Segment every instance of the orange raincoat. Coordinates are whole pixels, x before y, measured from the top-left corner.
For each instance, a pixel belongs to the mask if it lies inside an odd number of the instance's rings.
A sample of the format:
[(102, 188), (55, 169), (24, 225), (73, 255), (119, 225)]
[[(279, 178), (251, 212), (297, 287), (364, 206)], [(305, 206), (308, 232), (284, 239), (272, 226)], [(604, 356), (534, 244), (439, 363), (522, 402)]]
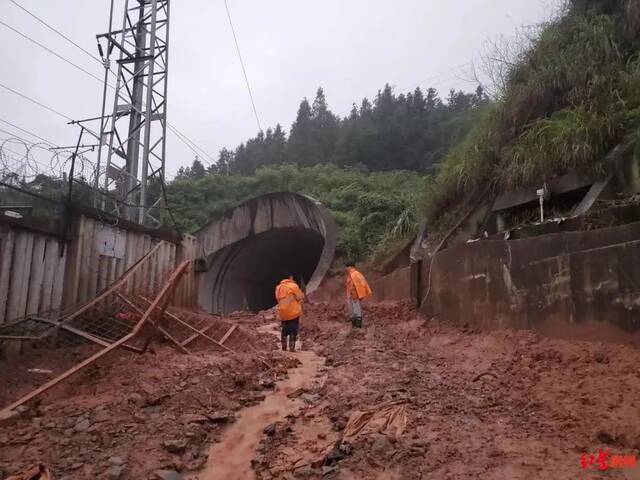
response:
[(278, 303), (278, 310), (279, 316), (282, 321), (292, 320), (300, 317), (302, 313), (302, 305), (301, 303), (304, 298), (304, 294), (299, 287), (296, 282), (291, 279), (284, 279), (277, 285), (275, 292), (275, 296)]
[(346, 279), (346, 288), (347, 296), (357, 300), (361, 300), (369, 297), (372, 295), (372, 291), (369, 285), (363, 275), (353, 267), (349, 267), (347, 270)]

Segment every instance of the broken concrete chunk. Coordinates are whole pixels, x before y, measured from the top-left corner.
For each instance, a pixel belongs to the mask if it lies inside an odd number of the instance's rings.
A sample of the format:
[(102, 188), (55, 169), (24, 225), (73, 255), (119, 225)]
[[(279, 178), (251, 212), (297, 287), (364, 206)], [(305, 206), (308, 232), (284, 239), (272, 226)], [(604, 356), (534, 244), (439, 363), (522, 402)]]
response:
[(181, 439), (171, 439), (169, 440), (165, 440), (162, 444), (167, 451), (171, 453), (181, 453), (185, 451), (189, 440)]
[(183, 480), (183, 477), (177, 472), (173, 470), (158, 470), (154, 472), (154, 479), (157, 480)]

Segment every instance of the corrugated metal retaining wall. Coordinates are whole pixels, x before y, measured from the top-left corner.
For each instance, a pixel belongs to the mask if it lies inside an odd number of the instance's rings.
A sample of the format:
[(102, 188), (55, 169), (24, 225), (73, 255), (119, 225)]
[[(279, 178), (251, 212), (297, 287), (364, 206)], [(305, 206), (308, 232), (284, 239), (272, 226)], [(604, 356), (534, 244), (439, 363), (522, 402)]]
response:
[[(117, 225), (110, 225), (82, 215), (75, 218), (72, 233), (73, 241), (66, 245), (57, 237), (14, 226), (0, 225), (0, 324), (32, 314), (40, 314), (90, 300), (111, 284), (156, 244), (162, 242), (156, 261), (135, 275), (132, 283), (137, 294), (143, 295), (151, 293), (153, 286), (162, 282), (179, 261), (196, 258), (196, 237), (185, 236), (181, 245), (155, 238), (148, 233), (128, 230)], [(192, 308), (196, 303), (196, 276), (191, 268), (176, 294), (175, 304)]]

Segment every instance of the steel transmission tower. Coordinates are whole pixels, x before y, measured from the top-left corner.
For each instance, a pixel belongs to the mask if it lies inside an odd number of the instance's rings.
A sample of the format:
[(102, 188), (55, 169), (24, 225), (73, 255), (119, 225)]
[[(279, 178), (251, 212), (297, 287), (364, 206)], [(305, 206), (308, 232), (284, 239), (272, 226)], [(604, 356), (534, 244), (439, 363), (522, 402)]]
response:
[[(152, 210), (161, 205), (163, 196), (160, 192), (164, 185), (166, 147), (168, 58), (169, 50), (169, 0), (124, 0), (122, 29), (113, 30), (113, 0), (108, 32), (97, 36), (98, 44), (105, 68), (105, 79), (99, 137), (101, 146), (98, 152), (96, 187), (102, 187), (107, 195), (114, 193), (123, 204), (126, 219), (142, 223), (159, 223), (159, 216)], [(110, 55), (114, 50), (118, 52), (116, 80), (115, 87), (109, 83)], [(111, 115), (105, 115), (105, 109), (111, 89), (115, 89)], [(101, 46), (105, 42), (106, 52)]]

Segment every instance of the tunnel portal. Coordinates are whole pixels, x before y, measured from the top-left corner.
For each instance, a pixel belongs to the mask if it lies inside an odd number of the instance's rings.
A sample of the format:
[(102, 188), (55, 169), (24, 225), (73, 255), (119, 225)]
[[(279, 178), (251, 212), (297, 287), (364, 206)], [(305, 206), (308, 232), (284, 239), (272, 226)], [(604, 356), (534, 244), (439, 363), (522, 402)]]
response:
[(202, 308), (213, 313), (228, 313), (239, 310), (261, 311), (275, 306), (274, 289), (289, 271), (298, 283), (309, 293), (317, 287), (331, 264), (335, 248), (335, 224), (332, 217), (320, 203), (306, 196), (290, 193), (275, 193), (254, 198), (236, 208), (221, 219), (211, 223), (197, 234), (204, 253), (201, 263), (205, 268), (199, 279), (199, 301)]

